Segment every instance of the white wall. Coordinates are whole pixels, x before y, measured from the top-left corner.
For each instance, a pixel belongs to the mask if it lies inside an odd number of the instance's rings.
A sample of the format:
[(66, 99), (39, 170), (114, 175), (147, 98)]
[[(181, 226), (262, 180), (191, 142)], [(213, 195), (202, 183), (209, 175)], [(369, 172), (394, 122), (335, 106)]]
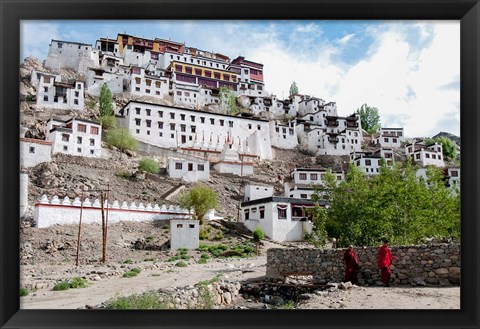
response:
[(247, 201), (259, 199), (273, 196), (273, 186), (269, 186), (253, 185), (250, 184), (245, 186), (244, 191), (245, 191), (244, 196), (244, 201)]
[(51, 162), (52, 147), (52, 143), (47, 141), (31, 139), (27, 138), (20, 138), (20, 167), (26, 168), (33, 167), (40, 163), (47, 162)]
[(219, 172), (222, 173), (229, 173), (234, 174), (240, 176), (246, 176), (253, 175), (253, 164), (249, 164), (245, 163), (243, 165), (240, 163), (235, 163), (223, 162), (221, 161), (214, 165), (214, 169)]
[[(137, 221), (137, 222), (176, 218), (191, 218), (187, 210), (183, 210), (178, 207), (161, 205), (163, 206), (147, 204), (147, 205), (123, 202), (121, 205), (118, 201), (114, 201), (113, 204), (108, 205), (108, 220), (110, 223), (122, 221)], [(43, 228), (58, 224), (62, 225), (67, 224), (78, 224), (80, 218), (81, 202), (78, 197), (73, 201), (65, 197), (62, 201), (56, 196), (49, 199), (45, 194), (40, 201), (35, 205), (34, 219), (38, 228)], [(82, 223), (100, 223), (102, 222), (100, 201), (96, 200), (92, 203), (89, 199), (85, 199), (83, 203), (84, 205), (82, 217)], [(107, 205), (104, 206), (106, 211)]]
[(170, 220), (170, 246), (171, 250), (176, 250), (181, 248), (194, 249), (199, 248), (199, 221), (195, 220)]
[[(174, 178), (181, 179), (187, 182), (208, 181), (210, 177), (210, 173), (209, 162), (205, 161), (192, 160), (174, 159), (169, 159), (168, 163), (167, 170), (169, 177)], [(204, 165), (204, 170), (202, 171), (197, 169), (199, 165)], [(176, 169), (176, 164), (179, 163), (182, 165), (182, 169)], [(193, 170), (189, 171), (189, 163), (192, 167)]]
[(26, 173), (20, 173), (20, 180), (19, 184), (20, 190), (20, 218), (24, 217), (25, 216), (28, 209), (28, 189), (29, 181), (28, 174)]
[(295, 121), (291, 121), (288, 125), (281, 125), (277, 123), (279, 122), (274, 121), (270, 121), (270, 131), (271, 145), (279, 148), (286, 149), (290, 149), (295, 148), (298, 144), (298, 139), (295, 126)]
[(85, 75), (89, 66), (93, 66), (98, 63), (98, 52), (92, 52), (92, 46), (90, 45), (80, 43), (64, 41), (52, 40), (49, 49), (48, 55), (45, 61), (45, 66), (57, 70), (63, 68), (70, 68), (81, 74)]
[[(207, 139), (210, 135), (215, 142), (218, 137), (223, 146), (225, 139), (228, 134), (236, 141), (238, 136), (242, 141), (248, 139), (249, 147), (254, 154), (259, 156), (261, 160), (271, 160), (273, 156), (271, 148), (269, 126), (268, 121), (258, 120), (229, 116), (206, 112), (189, 110), (178, 108), (140, 102), (132, 101), (119, 111), (119, 114), (122, 110), (125, 117), (119, 120), (121, 124), (129, 129), (132, 134), (137, 140), (150, 144), (165, 148), (176, 148), (182, 145), (181, 140), (182, 135), (188, 142), (190, 135), (194, 140), (196, 135), (204, 134)], [(159, 128), (158, 122), (163, 123), (163, 128)], [(137, 125), (136, 119), (139, 119), (140, 125)], [(223, 125), (222, 127), (219, 120), (223, 120)], [(151, 120), (149, 128), (147, 120)], [(201, 117), (205, 118), (202, 124)], [(174, 124), (173, 131), (170, 125)], [(229, 122), (232, 122), (233, 127), (231, 127)], [(138, 108), (140, 114), (136, 114)], [(148, 116), (148, 108), (151, 112)], [(170, 117), (172, 112), (174, 118)], [(193, 126), (196, 132), (193, 132)]]
[(84, 82), (77, 81), (70, 87), (66, 88), (66, 97), (60, 96), (56, 96), (57, 88), (60, 88), (54, 85), (55, 82), (63, 82), (61, 76), (59, 75), (52, 76), (52, 74), (40, 72), (33, 70), (31, 76), (32, 76), (31, 80), (36, 89), (36, 104), (38, 108), (49, 108), (71, 110), (83, 110), (84, 106)]

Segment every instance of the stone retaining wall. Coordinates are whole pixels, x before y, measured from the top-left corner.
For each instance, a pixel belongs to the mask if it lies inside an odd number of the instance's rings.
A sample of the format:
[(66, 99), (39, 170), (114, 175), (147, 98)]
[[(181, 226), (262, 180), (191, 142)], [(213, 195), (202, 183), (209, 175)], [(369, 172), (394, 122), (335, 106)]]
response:
[[(393, 284), (411, 284), (424, 285), (428, 284), (444, 286), (460, 285), (460, 245), (456, 243), (443, 244), (391, 247), (392, 254), (397, 257), (391, 267)], [(344, 271), (343, 266), (343, 254), (345, 249), (282, 249), (272, 248), (267, 251), (267, 263), (266, 278), (273, 280), (284, 280), (287, 276), (299, 273), (306, 275), (312, 275), (315, 282), (322, 284), (329, 282), (339, 282), (343, 280)], [(380, 272), (377, 266), (378, 247), (354, 248), (361, 266), (358, 277), (360, 284), (379, 285), (380, 277)]]

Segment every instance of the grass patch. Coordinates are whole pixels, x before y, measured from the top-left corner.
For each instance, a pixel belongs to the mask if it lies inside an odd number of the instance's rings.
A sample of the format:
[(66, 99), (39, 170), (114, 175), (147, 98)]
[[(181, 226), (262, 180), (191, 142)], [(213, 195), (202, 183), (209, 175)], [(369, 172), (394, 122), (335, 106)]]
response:
[(215, 282), (219, 282), (220, 280), (220, 275), (216, 275), (216, 276), (209, 280), (206, 280), (200, 281), (195, 285), (198, 286), (206, 286), (210, 284)]
[(77, 278), (73, 278), (70, 283), (70, 288), (76, 289), (77, 288), (85, 288), (89, 286), (89, 282), (85, 279), (84, 278), (76, 277)]
[(171, 307), (172, 303), (168, 300), (164, 300), (156, 291), (151, 291), (141, 294), (136, 294), (129, 296), (113, 298), (106, 302), (106, 309), (125, 310), (132, 310), (155, 309), (171, 309), (176, 307)]
[(127, 259), (122, 262), (124, 264), (133, 264), (133, 260), (131, 259)]
[(223, 231), (219, 230), (214, 237), (214, 241), (215, 240), (219, 241), (224, 239), (224, 236)]
[(141, 271), (141, 269), (137, 268), (132, 268), (132, 269), (128, 271), (123, 274), (123, 277), (129, 278), (137, 276)]
[(201, 258), (196, 262), (199, 264), (205, 264), (209, 261), (205, 258)]
[(190, 258), (190, 256), (186, 254), (183, 254), (179, 257), (184, 260), (189, 260)]
[(171, 262), (176, 261), (180, 259), (181, 258), (177, 256), (173, 256), (168, 259), (166, 260), (169, 262)]
[(127, 180), (128, 180), (133, 176), (128, 172), (123, 171), (119, 172), (115, 175), (117, 176)]
[(210, 258), (209, 254), (205, 252), (204, 252), (201, 254), (201, 258), (208, 259)]
[(146, 242), (150, 242), (154, 240), (155, 238), (156, 237), (149, 235), (151, 236), (147, 236), (145, 239)]
[(28, 292), (27, 288), (23, 287), (21, 287), (19, 291), (20, 298), (21, 297), (23, 297), (28, 295), (29, 294), (29, 290)]
[(286, 310), (284, 309), (295, 309), (295, 305), (294, 301), (290, 300), (283, 304), (278, 306), (278, 307), (275, 308), (280, 309)]
[(54, 292), (55, 291), (59, 291), (66, 290), (70, 289), (70, 283), (66, 281), (58, 283), (53, 287)]
[(201, 225), (199, 233), (199, 239), (202, 240), (209, 240), (210, 235), (212, 227), (208, 224), (204, 225)]
[(156, 260), (157, 259), (153, 257), (151, 258), (145, 258), (144, 261), (147, 262), (152, 261), (150, 262), (155, 262)]
[(182, 261), (178, 262), (175, 264), (175, 266), (180, 267), (187, 267), (188, 265), (188, 264)]

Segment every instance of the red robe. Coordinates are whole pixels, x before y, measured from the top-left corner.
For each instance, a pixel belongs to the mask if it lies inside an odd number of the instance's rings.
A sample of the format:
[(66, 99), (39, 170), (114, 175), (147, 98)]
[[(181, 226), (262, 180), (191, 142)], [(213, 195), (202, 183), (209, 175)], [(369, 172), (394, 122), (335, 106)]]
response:
[(357, 273), (359, 268), (359, 264), (358, 259), (354, 251), (352, 250), (347, 250), (344, 255), (344, 259), (343, 259), (345, 270), (345, 274), (344, 281), (347, 282), (349, 281), (353, 283), (357, 283), (358, 282)]
[(391, 270), (390, 271), (390, 266), (395, 258), (392, 254), (388, 246), (383, 245), (380, 249), (379, 251), (378, 258), (378, 266), (381, 270), (381, 279), (384, 284), (388, 284), (390, 280)]

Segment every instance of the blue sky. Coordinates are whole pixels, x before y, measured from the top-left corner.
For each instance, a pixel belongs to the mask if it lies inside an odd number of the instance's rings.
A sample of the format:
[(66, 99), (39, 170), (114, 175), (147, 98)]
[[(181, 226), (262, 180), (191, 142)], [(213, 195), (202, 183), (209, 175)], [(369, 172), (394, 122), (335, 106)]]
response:
[(459, 21), (302, 21), (62, 21), (24, 21), (21, 25), (21, 59), (31, 55), (42, 60), (46, 58), (51, 39), (56, 39), (94, 44), (96, 39), (103, 37), (116, 38), (118, 32), (152, 39), (156, 37), (182, 42), (189, 46), (225, 54), (233, 58), (239, 55), (264, 64), (266, 90), (282, 98), (287, 96), (291, 81), (296, 81), (300, 92), (336, 102), (341, 116), (351, 114), (364, 103), (378, 108), (383, 126), (404, 126), (406, 136), (430, 136), (440, 131), (446, 131), (459, 135), (460, 103), (459, 79), (460, 65), (460, 26)]

